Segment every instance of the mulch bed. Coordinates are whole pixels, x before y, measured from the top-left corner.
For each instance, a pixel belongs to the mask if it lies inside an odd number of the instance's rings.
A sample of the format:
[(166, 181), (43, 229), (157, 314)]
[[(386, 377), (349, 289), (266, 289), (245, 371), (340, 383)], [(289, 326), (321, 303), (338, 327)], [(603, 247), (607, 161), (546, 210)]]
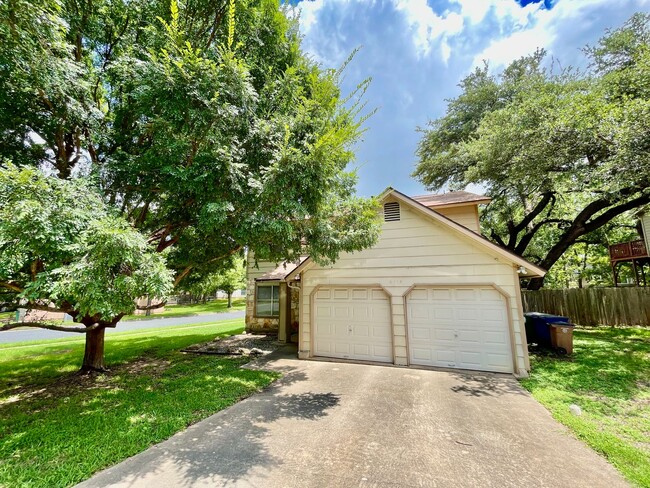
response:
[(199, 354), (208, 354), (230, 356), (263, 356), (268, 354), (279, 348), (282, 344), (277, 341), (277, 336), (245, 334), (240, 334), (224, 338), (216, 339), (210, 342), (191, 346), (182, 350), (184, 352)]

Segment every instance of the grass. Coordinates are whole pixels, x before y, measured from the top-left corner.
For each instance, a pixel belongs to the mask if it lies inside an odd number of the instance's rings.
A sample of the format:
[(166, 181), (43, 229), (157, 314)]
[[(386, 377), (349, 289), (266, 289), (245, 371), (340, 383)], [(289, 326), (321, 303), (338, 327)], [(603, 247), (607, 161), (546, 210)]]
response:
[[(638, 328), (598, 328), (594, 329), (579, 329), (575, 331), (574, 354), (572, 359), (538, 355), (531, 355), (532, 368), (531, 377), (522, 381), (523, 386), (561, 422), (569, 427), (576, 435), (595, 450), (603, 455), (631, 482), (639, 486), (650, 486), (650, 330)], [(577, 416), (570, 413), (569, 407), (572, 403), (581, 407), (583, 415)]]
[(135, 320), (156, 317), (170, 317), (193, 316), (205, 314), (238, 311), (245, 310), (246, 298), (232, 298), (232, 308), (227, 308), (227, 299), (216, 299), (205, 304), (177, 305), (169, 305), (165, 307), (165, 312), (154, 314), (148, 317), (141, 315), (129, 315), (122, 320)]
[(133, 455), (266, 386), (277, 377), (274, 373), (239, 369), (246, 359), (184, 354), (178, 351), (189, 345), (241, 332), (243, 320), (231, 320), (217, 323), (163, 328), (110, 334), (106, 338), (106, 360), (112, 371), (98, 376), (80, 376), (76, 374), (83, 352), (83, 339), (64, 339), (34, 343), (0, 345), (0, 486), (51, 487), (69, 486), (88, 478), (95, 472)]

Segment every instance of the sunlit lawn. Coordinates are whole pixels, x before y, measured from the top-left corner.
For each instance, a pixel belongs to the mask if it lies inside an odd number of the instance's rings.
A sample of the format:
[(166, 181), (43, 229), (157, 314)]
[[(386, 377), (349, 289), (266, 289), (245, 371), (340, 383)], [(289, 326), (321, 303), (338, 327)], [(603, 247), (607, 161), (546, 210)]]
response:
[(208, 341), (219, 335), (229, 335), (243, 331), (242, 319), (224, 322), (109, 334), (106, 338), (106, 359), (111, 372), (93, 377), (82, 377), (75, 374), (83, 353), (83, 339), (64, 339), (34, 343), (0, 345), (0, 486), (37, 486), (48, 487), (69, 486), (89, 477), (95, 472), (133, 455), (266, 386), (277, 377), (272, 373), (239, 369), (246, 359), (184, 354), (179, 350), (191, 344)]
[[(187, 305), (169, 305), (165, 307), (165, 311), (161, 313), (157, 313), (145, 318), (158, 317), (170, 317), (191, 316), (212, 313), (230, 312), (244, 310), (246, 301), (246, 298), (232, 298), (232, 308), (227, 308), (227, 299), (216, 299), (204, 304), (202, 303)], [(130, 320), (145, 319), (144, 315), (131, 315), (122, 320)]]
[[(532, 372), (530, 378), (521, 382), (538, 401), (547, 407), (555, 418), (571, 428), (576, 435), (602, 454), (632, 482), (640, 486), (650, 486), (650, 330), (637, 328), (600, 328), (576, 330), (575, 335), (575, 349), (573, 360), (536, 355), (532, 355)], [(570, 414), (569, 407), (572, 403), (580, 406), (583, 412), (581, 416)]]

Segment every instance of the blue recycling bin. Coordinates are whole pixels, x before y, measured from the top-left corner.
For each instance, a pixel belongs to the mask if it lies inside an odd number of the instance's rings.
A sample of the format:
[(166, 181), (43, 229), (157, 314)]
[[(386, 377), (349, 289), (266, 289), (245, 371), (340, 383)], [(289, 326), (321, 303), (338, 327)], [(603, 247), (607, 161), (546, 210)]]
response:
[(524, 313), (527, 338), (527, 343), (536, 343), (540, 346), (548, 347), (552, 347), (551, 332), (551, 324), (563, 323), (570, 324), (569, 318), (568, 317), (536, 312)]

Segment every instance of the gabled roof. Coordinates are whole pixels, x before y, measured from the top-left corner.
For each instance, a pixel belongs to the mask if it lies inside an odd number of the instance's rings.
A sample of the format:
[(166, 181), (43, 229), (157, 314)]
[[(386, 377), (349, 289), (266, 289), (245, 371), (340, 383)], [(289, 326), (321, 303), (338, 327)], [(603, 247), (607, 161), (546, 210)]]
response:
[[(393, 196), (398, 200), (408, 205), (415, 210), (431, 219), (449, 227), (458, 233), (464, 235), (485, 249), (494, 253), (519, 266), (525, 268), (525, 272), (521, 276), (530, 277), (543, 276), (546, 274), (546, 270), (528, 261), (522, 257), (493, 243), (483, 236), (454, 221), (430, 208), (416, 200), (407, 196), (391, 187), (387, 187), (378, 197), (379, 201), (383, 201), (389, 196)], [(303, 261), (296, 268), (285, 276), (285, 280), (289, 281), (293, 279), (302, 271), (313, 265), (313, 260), (309, 257)]]
[(286, 279), (287, 275), (291, 274), (297, 268), (306, 260), (307, 260), (307, 256), (301, 256), (297, 262), (285, 262), (276, 267), (275, 269), (264, 274), (256, 279), (256, 281), (282, 281)]
[(487, 204), (492, 200), (488, 197), (465, 191), (454, 191), (441, 194), (431, 194), (409, 197), (410, 198), (427, 207), (432, 208), (441, 208), (466, 205), (470, 204), (474, 205), (483, 204)]
[(514, 253), (495, 244), (483, 236), (454, 221), (419, 202), (394, 189), (389, 187), (380, 195), (380, 200), (385, 200), (388, 196), (392, 196), (428, 217), (434, 220), (444, 224), (474, 241), (478, 244), (487, 249), (522, 267), (527, 271), (521, 275), (528, 277), (543, 276), (546, 274), (546, 270), (528, 261), (522, 257)]

